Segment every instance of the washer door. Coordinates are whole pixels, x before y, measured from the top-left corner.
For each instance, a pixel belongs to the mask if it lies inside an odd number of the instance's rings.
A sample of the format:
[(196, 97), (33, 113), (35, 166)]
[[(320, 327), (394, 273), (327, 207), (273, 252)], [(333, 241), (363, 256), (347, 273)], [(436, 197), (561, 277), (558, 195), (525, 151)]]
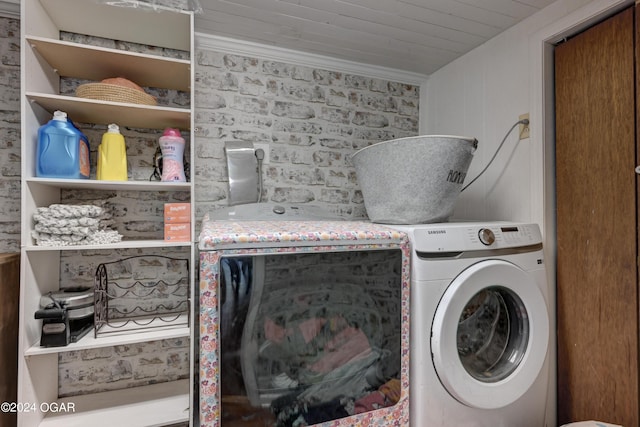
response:
[(519, 399), (531, 386), (537, 378), (546, 358), (549, 334), (548, 310), (542, 293), (532, 276), (512, 263), (499, 260), (486, 260), (473, 265), (456, 277), (446, 290), (435, 312), (431, 340), (434, 366), (439, 379), (450, 394), (460, 402), (470, 407), (489, 409), (501, 408)]

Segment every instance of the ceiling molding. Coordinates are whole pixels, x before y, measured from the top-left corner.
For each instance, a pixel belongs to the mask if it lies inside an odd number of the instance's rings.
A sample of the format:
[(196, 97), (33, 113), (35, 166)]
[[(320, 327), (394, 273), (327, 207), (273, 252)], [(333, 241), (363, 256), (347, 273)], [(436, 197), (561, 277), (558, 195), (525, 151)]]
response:
[(13, 18), (20, 18), (20, 5), (19, 1), (13, 1), (9, 0), (9, 1), (0, 0), (0, 16), (4, 17)]
[(310, 53), (277, 47), (263, 44), (196, 32), (196, 46), (201, 49), (278, 61), (291, 64), (347, 73), (419, 86), (425, 85), (428, 75), (390, 68), (366, 64)]

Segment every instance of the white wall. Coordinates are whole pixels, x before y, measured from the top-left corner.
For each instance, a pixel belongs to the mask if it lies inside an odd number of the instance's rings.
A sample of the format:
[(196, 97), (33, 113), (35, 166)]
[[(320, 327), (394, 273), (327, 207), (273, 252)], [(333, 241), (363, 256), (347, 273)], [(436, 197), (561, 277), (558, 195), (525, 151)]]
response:
[(553, 86), (543, 86), (544, 76), (547, 83), (552, 84), (551, 65), (552, 43), (605, 16), (632, 2), (623, 0), (613, 1), (559, 0), (541, 11), (431, 75), (423, 92), (421, 119), (421, 134), (459, 134), (476, 137), (479, 141), (479, 146), (467, 176), (467, 183), (486, 165), (506, 133), (522, 113), (530, 113), (531, 125), (531, 138), (518, 141), (517, 127), (510, 135), (497, 158), (484, 175), (461, 195), (453, 216), (460, 219), (506, 220), (536, 222), (548, 233), (552, 227), (552, 176), (553, 158), (549, 154), (553, 151), (552, 94), (548, 90)]
[[(467, 177), (467, 183), (484, 167), (494, 153), (505, 134), (523, 113), (530, 113), (530, 138), (518, 142), (517, 131), (512, 132), (499, 155), (487, 172), (461, 195), (454, 211), (454, 217), (458, 219), (508, 220), (539, 223), (543, 232), (548, 284), (548, 299), (551, 331), (555, 331), (555, 184), (553, 84), (553, 45), (566, 37), (575, 34), (627, 6), (633, 4), (632, 0), (559, 0), (551, 5), (431, 75), (421, 92), (421, 134), (460, 134), (477, 137), (479, 146)], [(551, 334), (549, 345), (550, 378), (546, 412), (547, 427), (556, 426), (556, 348), (555, 335)]]

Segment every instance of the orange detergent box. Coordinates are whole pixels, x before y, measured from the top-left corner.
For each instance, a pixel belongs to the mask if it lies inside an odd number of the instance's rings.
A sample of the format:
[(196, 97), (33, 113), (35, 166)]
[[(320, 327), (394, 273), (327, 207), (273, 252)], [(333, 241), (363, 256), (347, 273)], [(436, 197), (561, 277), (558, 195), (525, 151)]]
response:
[(191, 203), (164, 203), (164, 223), (191, 223)]
[(168, 241), (187, 242), (191, 240), (191, 227), (190, 223), (165, 223), (164, 228), (164, 240)]

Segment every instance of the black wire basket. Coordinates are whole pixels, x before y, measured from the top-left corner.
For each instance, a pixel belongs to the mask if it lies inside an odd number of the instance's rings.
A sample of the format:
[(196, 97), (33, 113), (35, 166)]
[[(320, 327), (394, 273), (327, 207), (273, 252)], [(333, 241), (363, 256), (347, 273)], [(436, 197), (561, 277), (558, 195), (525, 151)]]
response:
[(103, 335), (129, 333), (159, 328), (176, 328), (188, 326), (190, 313), (189, 260), (162, 256), (133, 256), (116, 261), (101, 264), (97, 267), (94, 280), (94, 329), (96, 338)]

